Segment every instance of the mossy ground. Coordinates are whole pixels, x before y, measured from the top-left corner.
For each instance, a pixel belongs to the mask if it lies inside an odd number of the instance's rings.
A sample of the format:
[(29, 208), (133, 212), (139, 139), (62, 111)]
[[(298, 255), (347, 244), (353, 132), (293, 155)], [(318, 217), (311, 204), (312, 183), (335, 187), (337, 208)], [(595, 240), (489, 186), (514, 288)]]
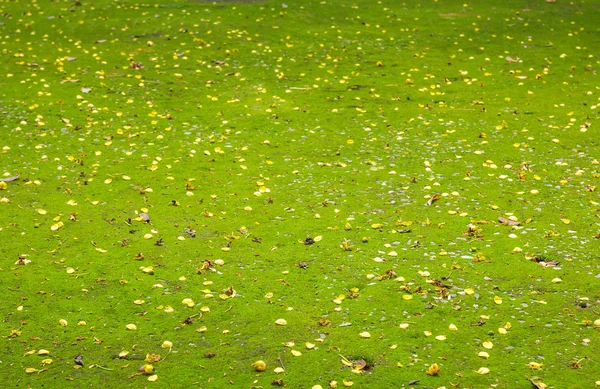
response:
[[(42, 1), (0, 2), (2, 63), (0, 166), (5, 178), (20, 173), (19, 179), (2, 184), (0, 214), (2, 311), (0, 368), (4, 387), (135, 387), (267, 388), (278, 378), (289, 388), (327, 387), (332, 380), (362, 388), (418, 387), (427, 388), (532, 388), (531, 376), (553, 388), (592, 388), (600, 378), (598, 335), (599, 221), (598, 66), (600, 5), (599, 1), (390, 1), (151, 1)], [(164, 361), (154, 364), (157, 382), (135, 374), (148, 353), (159, 353)], [(366, 360), (373, 368), (358, 374), (342, 362)], [(498, 216), (519, 220), (517, 227), (499, 224)], [(258, 374), (250, 365), (264, 359), (267, 370)], [(438, 377), (424, 373), (434, 362), (441, 368)], [(82, 354), (85, 367), (77, 369), (73, 357)], [(173, 342), (172, 353), (160, 346), (166, 340)], [(529, 362), (543, 363), (541, 370), (531, 370)], [(188, 297), (196, 303), (191, 309), (181, 302)], [(150, 215), (150, 224), (140, 218), (142, 211)]]

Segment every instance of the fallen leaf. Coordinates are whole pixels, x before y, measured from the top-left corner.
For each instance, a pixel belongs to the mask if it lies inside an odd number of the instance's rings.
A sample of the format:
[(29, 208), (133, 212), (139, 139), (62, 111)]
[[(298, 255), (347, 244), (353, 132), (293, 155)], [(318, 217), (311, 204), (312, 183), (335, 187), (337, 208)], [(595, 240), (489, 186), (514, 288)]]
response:
[(431, 376), (435, 376), (439, 375), (440, 371), (440, 370), (439, 366), (435, 363), (434, 363), (426, 370), (426, 374)]
[(435, 194), (426, 202), (427, 206), (430, 206), (441, 198), (441, 195), (437, 194)]
[(511, 220), (503, 217), (499, 215), (498, 220), (499, 222), (504, 225), (512, 226), (516, 226), (520, 225), (520, 222)]
[(13, 176), (2, 178), (0, 178), (0, 182), (11, 182), (17, 180), (20, 176), (20, 174), (18, 174)]

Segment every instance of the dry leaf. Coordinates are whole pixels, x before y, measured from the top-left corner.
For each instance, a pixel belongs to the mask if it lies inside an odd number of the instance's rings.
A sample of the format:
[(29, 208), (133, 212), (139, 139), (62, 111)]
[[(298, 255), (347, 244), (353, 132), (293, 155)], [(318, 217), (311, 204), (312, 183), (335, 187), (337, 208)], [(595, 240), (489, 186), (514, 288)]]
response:
[(437, 194), (435, 194), (426, 202), (427, 206), (430, 206), (441, 198), (441, 195)]
[(520, 222), (511, 220), (510, 219), (499, 216), (498, 219), (499, 222), (504, 225), (512, 226), (516, 226), (520, 225)]
[(256, 371), (265, 371), (266, 367), (267, 366), (265, 362), (261, 360), (256, 360), (252, 365)]
[(18, 174), (13, 176), (4, 178), (0, 178), (0, 182), (11, 182), (17, 180), (20, 176), (20, 174)]
[(434, 363), (426, 370), (426, 374), (431, 376), (435, 376), (439, 375), (440, 371), (440, 370), (439, 366), (435, 363)]

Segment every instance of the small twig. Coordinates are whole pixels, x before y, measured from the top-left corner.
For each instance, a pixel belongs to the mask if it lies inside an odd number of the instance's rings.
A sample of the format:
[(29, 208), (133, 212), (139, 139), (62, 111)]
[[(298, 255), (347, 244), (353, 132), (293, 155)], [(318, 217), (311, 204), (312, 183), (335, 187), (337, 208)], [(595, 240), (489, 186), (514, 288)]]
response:
[(225, 311), (224, 312), (226, 313), (230, 311), (233, 307), (231, 306)]
[(280, 355), (278, 355), (277, 361), (280, 363), (281, 367), (285, 370), (285, 367), (281, 359)]
[(90, 369), (95, 367), (98, 368), (102, 369), (103, 370), (110, 371), (114, 371), (114, 369), (107, 368), (99, 365), (95, 365), (93, 364), (89, 366)]
[(169, 347), (169, 351), (166, 356), (156, 363), (160, 363), (164, 361), (168, 356), (171, 352), (172, 351), (172, 347)]

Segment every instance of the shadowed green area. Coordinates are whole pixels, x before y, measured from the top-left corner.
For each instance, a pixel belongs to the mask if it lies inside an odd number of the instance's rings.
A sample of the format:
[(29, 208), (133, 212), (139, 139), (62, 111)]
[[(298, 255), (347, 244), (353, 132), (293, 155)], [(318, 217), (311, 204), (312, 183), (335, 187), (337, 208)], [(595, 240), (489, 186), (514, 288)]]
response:
[[(0, 134), (0, 202), (1, 372), (5, 388), (101, 387), (304, 388), (352, 385), (358, 388), (589, 388), (599, 385), (600, 224), (598, 115), (599, 103), (600, 1), (403, 1), (108, 1), (0, 1)], [(148, 354), (161, 354), (152, 374), (138, 372)], [(258, 359), (267, 363), (262, 374), (252, 367)], [(434, 363), (440, 368), (438, 376), (425, 374)], [(81, 353), (83, 368), (74, 362)]]

